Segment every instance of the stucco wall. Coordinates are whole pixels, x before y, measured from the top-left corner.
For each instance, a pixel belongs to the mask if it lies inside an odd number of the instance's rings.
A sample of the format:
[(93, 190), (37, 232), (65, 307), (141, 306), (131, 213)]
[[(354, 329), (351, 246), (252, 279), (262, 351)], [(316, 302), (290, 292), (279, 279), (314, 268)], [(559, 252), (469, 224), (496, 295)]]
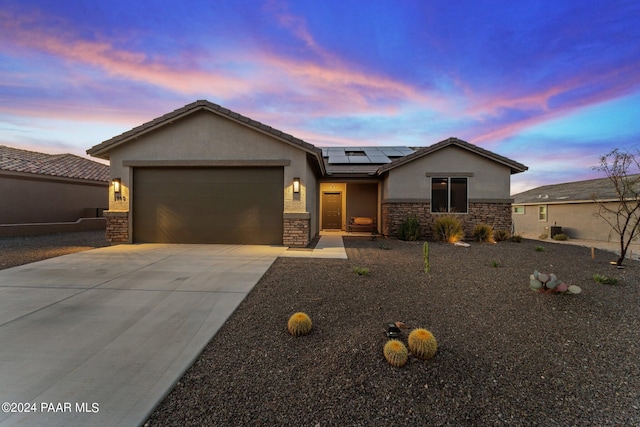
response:
[[(110, 154), (112, 178), (119, 177), (122, 181), (122, 200), (116, 200), (110, 187), (110, 211), (129, 211), (130, 207), (131, 189), (135, 189), (132, 168), (124, 163), (129, 162), (185, 162), (183, 166), (195, 165), (199, 162), (210, 161), (233, 161), (290, 160), (290, 164), (284, 167), (285, 200), (282, 212), (297, 213), (312, 212), (315, 202), (313, 197), (308, 198), (309, 185), (314, 186), (307, 162), (306, 152), (298, 148), (228, 119), (206, 111), (200, 111), (115, 148)], [(293, 177), (301, 177), (301, 192), (294, 197), (292, 187)]]
[[(550, 235), (549, 226), (562, 226), (562, 231), (571, 238), (604, 241), (616, 241), (616, 234), (610, 234), (611, 228), (604, 220), (596, 215), (598, 211), (598, 205), (591, 202), (583, 203), (547, 204), (547, 221), (538, 221), (538, 205), (513, 205), (517, 206), (524, 206), (525, 214), (512, 214), (516, 233), (521, 233), (536, 236), (543, 234)], [(617, 204), (611, 203), (607, 205), (614, 208)]]
[[(2, 199), (0, 206), (0, 224), (44, 223), (63, 222), (72, 222), (84, 217), (95, 217), (97, 208), (104, 209), (108, 208), (108, 183), (91, 182), (51, 177), (43, 177), (36, 175), (32, 177), (0, 174), (0, 192)], [(92, 208), (92, 213), (86, 210)]]
[(440, 176), (445, 177), (460, 174), (456, 176), (468, 176), (468, 200), (510, 200), (510, 168), (458, 147), (449, 146), (391, 170), (385, 178), (383, 186), (383, 198), (390, 201), (399, 200), (413, 200), (428, 201), (431, 197), (431, 176)]

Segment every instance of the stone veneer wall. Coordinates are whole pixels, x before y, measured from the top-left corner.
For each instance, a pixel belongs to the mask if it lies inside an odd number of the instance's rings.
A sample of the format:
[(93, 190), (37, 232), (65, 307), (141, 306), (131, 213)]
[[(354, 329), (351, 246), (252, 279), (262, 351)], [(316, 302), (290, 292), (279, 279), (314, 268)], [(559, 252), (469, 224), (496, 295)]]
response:
[(284, 218), (283, 243), (286, 246), (294, 246), (303, 247), (308, 245), (310, 241), (310, 218)]
[[(432, 214), (430, 211), (430, 203), (403, 203), (383, 203), (381, 207), (382, 220), (381, 227), (381, 233), (385, 236), (397, 237), (400, 226), (405, 219), (411, 215), (415, 215), (418, 218), (424, 238), (433, 238), (432, 227), (434, 220), (439, 214)], [(481, 223), (490, 225), (495, 229), (500, 229), (511, 231), (512, 218), (511, 213), (511, 203), (487, 203), (469, 202), (469, 212), (466, 214), (454, 214), (461, 221), (467, 237), (471, 236), (475, 226)]]
[(104, 215), (107, 221), (106, 226), (106, 240), (113, 243), (125, 243), (129, 242), (129, 212), (111, 211), (105, 211)]

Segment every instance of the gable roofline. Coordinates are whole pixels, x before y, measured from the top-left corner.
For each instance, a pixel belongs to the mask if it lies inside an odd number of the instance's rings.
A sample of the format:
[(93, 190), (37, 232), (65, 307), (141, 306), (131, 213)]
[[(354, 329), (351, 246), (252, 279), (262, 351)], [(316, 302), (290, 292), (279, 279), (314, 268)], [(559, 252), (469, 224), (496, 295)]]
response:
[(110, 151), (119, 146), (172, 123), (183, 118), (200, 111), (208, 111), (269, 136), (307, 152), (314, 157), (323, 173), (325, 173), (321, 149), (303, 140), (228, 109), (206, 100), (198, 100), (192, 103), (143, 124), (92, 147), (86, 151), (88, 155), (108, 160)]
[(381, 167), (377, 170), (377, 174), (380, 175), (390, 170), (437, 151), (450, 146), (455, 146), (466, 150), (506, 166), (510, 168), (511, 174), (520, 173), (529, 170), (527, 166), (513, 160), (454, 137), (450, 137), (433, 145), (421, 148), (413, 153), (393, 161)]

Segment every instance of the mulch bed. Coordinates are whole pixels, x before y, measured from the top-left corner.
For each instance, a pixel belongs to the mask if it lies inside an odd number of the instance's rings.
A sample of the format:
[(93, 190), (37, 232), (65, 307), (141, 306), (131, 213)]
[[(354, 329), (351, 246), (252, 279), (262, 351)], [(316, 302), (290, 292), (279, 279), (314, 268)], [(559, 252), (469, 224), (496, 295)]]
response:
[[(597, 250), (595, 261), (589, 248), (531, 241), (490, 244), (473, 243), (468, 249), (430, 242), (431, 273), (423, 272), (422, 242), (344, 237), (349, 260), (294, 258), (279, 258), (207, 346), (205, 350), (148, 420), (147, 426), (299, 425), (304, 426), (347, 425), (555, 426), (640, 425), (640, 262), (626, 261), (627, 268), (619, 270), (609, 264), (615, 255)], [(431, 330), (439, 342), (435, 358), (425, 361), (411, 357), (404, 368), (393, 368), (382, 356), (385, 323), (395, 321)], [(561, 280), (583, 287), (580, 295), (550, 295), (531, 292), (528, 278), (534, 269), (556, 273)], [(305, 311), (314, 320), (312, 334), (294, 339), (286, 330), (286, 321), (295, 311)], [(617, 286), (596, 284), (592, 278), (595, 273), (617, 278)], [(369, 274), (361, 277), (352, 272), (355, 267), (369, 268)], [(544, 252), (535, 251), (534, 246), (544, 246)], [(409, 329), (403, 331), (405, 343)]]

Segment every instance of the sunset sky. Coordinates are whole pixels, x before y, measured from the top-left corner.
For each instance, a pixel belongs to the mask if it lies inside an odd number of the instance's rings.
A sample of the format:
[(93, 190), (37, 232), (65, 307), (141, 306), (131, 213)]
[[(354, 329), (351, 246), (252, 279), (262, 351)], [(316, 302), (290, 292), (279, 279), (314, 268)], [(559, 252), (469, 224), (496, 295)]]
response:
[(0, 0), (0, 145), (52, 153), (72, 153), (84, 156), (87, 148), (199, 99), (206, 99), (319, 146), (405, 145), (422, 147), (455, 136), (527, 165), (530, 171), (512, 176), (512, 194), (541, 185), (603, 176), (591, 169), (598, 164), (598, 157), (616, 148), (632, 150), (640, 149), (640, 2), (636, 0), (523, 1), (339, 0), (79, 1)]

